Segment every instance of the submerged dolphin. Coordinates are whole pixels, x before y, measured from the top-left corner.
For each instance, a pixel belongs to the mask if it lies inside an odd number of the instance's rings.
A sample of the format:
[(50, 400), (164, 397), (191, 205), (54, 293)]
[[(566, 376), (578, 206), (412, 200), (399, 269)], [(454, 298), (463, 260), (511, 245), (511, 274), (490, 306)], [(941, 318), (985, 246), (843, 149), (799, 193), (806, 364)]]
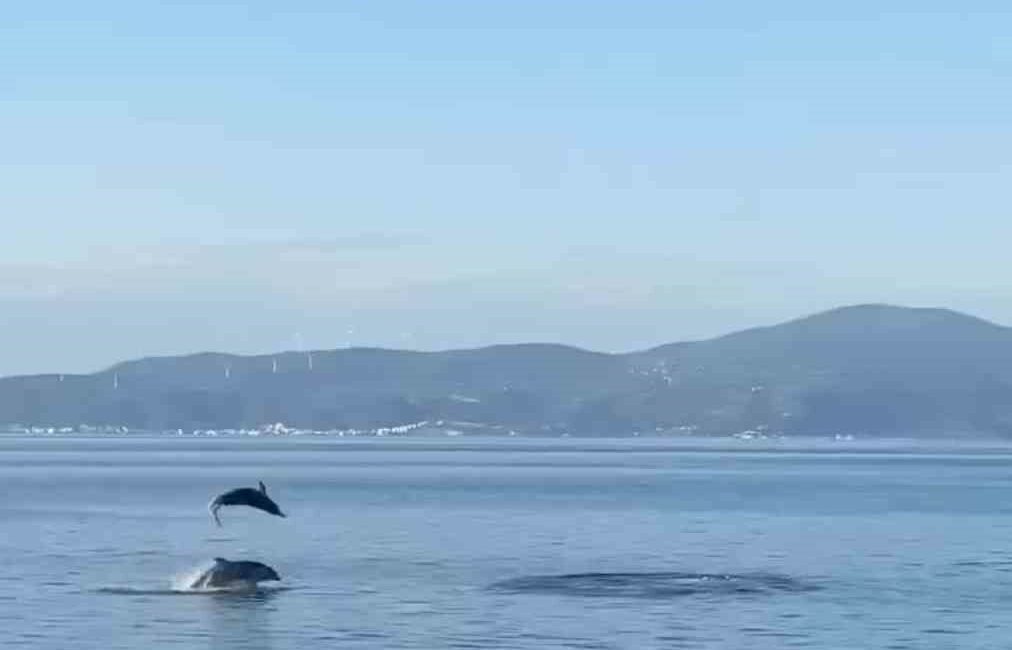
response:
[(267, 494), (266, 488), (263, 482), (259, 482), (259, 489), (250, 488), (248, 487), (233, 489), (218, 496), (208, 504), (208, 509), (218, 526), (222, 526), (217, 512), (220, 507), (225, 506), (246, 505), (280, 517), (286, 517), (278, 506)]
[(233, 562), (220, 557), (214, 559), (214, 564), (194, 580), (188, 587), (192, 589), (221, 588), (230, 588), (255, 589), (259, 581), (280, 581), (280, 577), (274, 569), (262, 563), (253, 561), (239, 561)]

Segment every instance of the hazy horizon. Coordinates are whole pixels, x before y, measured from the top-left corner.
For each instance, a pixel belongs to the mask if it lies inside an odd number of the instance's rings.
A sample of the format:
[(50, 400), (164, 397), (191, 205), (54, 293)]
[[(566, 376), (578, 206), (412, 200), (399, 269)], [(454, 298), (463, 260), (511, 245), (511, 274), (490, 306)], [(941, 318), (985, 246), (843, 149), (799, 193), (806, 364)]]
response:
[(1012, 136), (1009, 128), (1012, 8), (997, 2), (976, 2), (972, 11), (945, 3), (860, 1), (835, 7), (789, 2), (682, 5), (657, 1), (480, 4), (443, 0), (422, 4), (384, 1), (335, 5), (319, 1), (146, 5), (110, 0), (83, 5), (66, 1), (12, 7), (0, 33), (0, 52), (16, 63), (0, 76), (0, 131), (5, 141), (0, 209), (8, 218), (0, 244), (0, 307), (5, 311), (0, 375), (93, 371), (125, 359), (211, 350), (236, 354), (356, 346), (439, 349), (538, 341), (612, 352), (710, 337), (851, 304), (878, 303), (949, 308), (1000, 323), (1012, 323), (1012, 290), (1004, 275), (1012, 223), (1005, 214)]
[[(925, 306), (895, 305), (883, 303), (862, 303), (839, 306), (816, 312), (799, 314), (773, 322), (753, 323), (705, 336), (666, 340), (653, 344), (636, 348), (604, 350), (587, 347), (563, 341), (550, 341), (536, 340), (500, 342), (496, 341), (468, 346), (440, 347), (417, 347), (349, 344), (327, 347), (312, 347), (304, 345), (300, 335), (296, 336), (290, 346), (271, 349), (241, 351), (218, 349), (197, 349), (146, 355), (113, 360), (99, 367), (83, 370), (61, 368), (29, 373), (12, 373), (3, 377), (43, 374), (58, 374), (62, 373), (85, 374), (106, 370), (119, 363), (148, 358), (185, 356), (205, 354), (224, 354), (236, 356), (249, 357), (319, 352), (346, 349), (378, 348), (391, 350), (433, 352), (486, 348), (501, 345), (557, 345), (610, 354), (635, 353), (670, 344), (697, 342), (743, 332), (751, 329), (780, 325), (811, 316), (846, 309), (875, 306), (903, 309), (951, 310), (943, 306)], [(963, 312), (953, 312), (963, 316), (979, 319), (976, 315)], [(1004, 327), (1009, 325), (981, 318), (985, 322)]]

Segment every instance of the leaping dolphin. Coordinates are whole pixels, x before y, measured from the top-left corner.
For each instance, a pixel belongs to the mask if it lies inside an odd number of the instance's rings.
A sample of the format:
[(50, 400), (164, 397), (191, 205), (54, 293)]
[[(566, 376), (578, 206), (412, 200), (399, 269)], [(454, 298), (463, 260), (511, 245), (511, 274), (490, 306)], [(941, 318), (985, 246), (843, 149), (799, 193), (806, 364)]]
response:
[(246, 505), (280, 517), (285, 517), (285, 515), (271, 498), (267, 496), (266, 488), (263, 482), (258, 482), (259, 489), (246, 487), (234, 489), (219, 495), (209, 503), (208, 509), (218, 526), (222, 526), (218, 515), (218, 509), (223, 506)]
[(205, 589), (209, 588), (230, 589), (256, 589), (258, 581), (280, 581), (280, 577), (274, 569), (262, 563), (253, 561), (239, 561), (233, 562), (220, 557), (214, 559), (214, 564), (199, 576), (188, 586), (192, 589)]

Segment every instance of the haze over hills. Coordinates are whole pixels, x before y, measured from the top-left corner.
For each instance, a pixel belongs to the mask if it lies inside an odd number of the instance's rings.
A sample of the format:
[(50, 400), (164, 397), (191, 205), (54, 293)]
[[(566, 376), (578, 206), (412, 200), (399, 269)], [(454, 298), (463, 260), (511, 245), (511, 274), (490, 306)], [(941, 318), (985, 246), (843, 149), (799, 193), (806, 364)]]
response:
[(832, 310), (774, 326), (751, 329), (708, 340), (677, 343), (628, 354), (603, 354), (560, 345), (522, 344), (440, 352), (421, 352), (360, 348), (247, 356), (210, 353), (129, 361), (91, 375), (36, 375), (0, 379), (0, 423), (50, 427), (117, 425), (149, 430), (252, 428), (275, 422), (313, 430), (370, 429), (424, 422), (437, 427), (471, 426), (474, 431), (555, 435), (701, 434), (718, 435), (755, 431), (772, 434), (943, 437), (1012, 436), (1012, 329), (948, 310), (862, 305)]

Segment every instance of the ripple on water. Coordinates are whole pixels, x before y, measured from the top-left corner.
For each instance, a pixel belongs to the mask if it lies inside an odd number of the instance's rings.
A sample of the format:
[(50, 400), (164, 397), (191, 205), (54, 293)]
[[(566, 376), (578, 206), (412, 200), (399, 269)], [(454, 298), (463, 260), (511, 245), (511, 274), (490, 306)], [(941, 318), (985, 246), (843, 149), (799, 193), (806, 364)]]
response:
[(663, 572), (647, 572), (643, 573), (590, 573), (526, 576), (502, 581), (491, 585), (491, 590), (519, 594), (545, 594), (590, 597), (614, 597), (660, 599), (691, 596), (723, 596), (810, 592), (819, 589), (815, 585), (789, 576), (765, 573), (731, 574), (711, 573)]
[(275, 586), (258, 586), (254, 588), (211, 588), (193, 589), (116, 587), (103, 587), (91, 590), (92, 593), (119, 596), (199, 596), (225, 598), (232, 598), (242, 600), (266, 600), (284, 592), (293, 590), (293, 587)]

